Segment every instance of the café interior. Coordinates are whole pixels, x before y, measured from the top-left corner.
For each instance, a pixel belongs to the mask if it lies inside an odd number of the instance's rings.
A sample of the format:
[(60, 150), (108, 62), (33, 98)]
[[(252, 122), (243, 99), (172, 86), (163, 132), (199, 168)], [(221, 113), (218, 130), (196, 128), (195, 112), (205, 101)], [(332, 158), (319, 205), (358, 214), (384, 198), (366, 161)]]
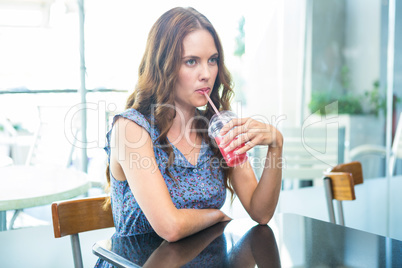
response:
[[(119, 267), (132, 267), (168, 265), (167, 255), (177, 257), (173, 266), (217, 267), (402, 267), (402, 150), (402, 2), (394, 0), (341, 0), (198, 1), (60, 0), (0, 0), (0, 267), (93, 267), (99, 258)], [(261, 226), (251, 220), (237, 197), (231, 202), (229, 193), (222, 210), (233, 219), (227, 226), (218, 225), (172, 245), (151, 234), (140, 237), (115, 238), (111, 214), (99, 209), (99, 201), (105, 198), (107, 156), (104, 150), (106, 133), (110, 128), (114, 115), (124, 111), (125, 101), (135, 88), (138, 70), (150, 27), (162, 13), (176, 6), (192, 6), (206, 16), (214, 26), (223, 44), (226, 65), (232, 75), (234, 93), (231, 108), (240, 117), (251, 117), (278, 128), (284, 136), (281, 191), (275, 214), (267, 226)], [(262, 175), (267, 148), (256, 146), (247, 153), (257, 178)], [(87, 211), (79, 207), (63, 216), (62, 201), (76, 201), (94, 199), (98, 206)], [(73, 219), (80, 218), (80, 229), (75, 230)], [(159, 254), (167, 247), (168, 255)]]

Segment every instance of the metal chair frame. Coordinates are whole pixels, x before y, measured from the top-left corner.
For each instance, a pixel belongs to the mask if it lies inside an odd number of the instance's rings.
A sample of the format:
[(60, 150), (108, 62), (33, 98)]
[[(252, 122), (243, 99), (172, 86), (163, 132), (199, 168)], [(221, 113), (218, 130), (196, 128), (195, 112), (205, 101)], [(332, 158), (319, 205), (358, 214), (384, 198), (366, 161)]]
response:
[(324, 181), (324, 187), (327, 206), (329, 217), (329, 221), (336, 224), (335, 213), (333, 203), (333, 199), (337, 205), (337, 210), (338, 220), (340, 225), (345, 225), (344, 215), (343, 208), (343, 201), (348, 200), (355, 200), (356, 198), (354, 189), (355, 185), (363, 183), (362, 167), (360, 162), (356, 161), (348, 163), (337, 165), (325, 174)]
[(55, 238), (58, 238), (69, 235), (71, 239), (72, 250), (73, 254), (74, 264), (75, 268), (83, 267), (82, 257), (79, 237), (79, 233), (94, 230), (112, 227), (114, 227), (114, 223), (110, 204), (104, 209), (104, 204), (106, 200), (106, 197), (92, 197), (90, 198), (86, 198), (78, 199), (56, 202), (52, 204), (52, 217), (54, 233)]

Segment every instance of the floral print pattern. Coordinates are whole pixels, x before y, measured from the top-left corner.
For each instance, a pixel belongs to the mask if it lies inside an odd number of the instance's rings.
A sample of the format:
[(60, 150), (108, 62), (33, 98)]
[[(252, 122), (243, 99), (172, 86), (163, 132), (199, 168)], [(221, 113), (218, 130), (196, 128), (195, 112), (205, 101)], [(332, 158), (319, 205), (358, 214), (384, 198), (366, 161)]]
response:
[[(129, 109), (115, 116), (111, 128), (120, 116), (133, 121), (146, 130), (152, 139), (157, 165), (164, 179), (174, 205), (179, 209), (183, 208), (192, 209), (200, 209), (211, 208), (220, 209), (224, 204), (226, 197), (226, 189), (224, 183), (224, 176), (223, 171), (214, 157), (211, 148), (203, 141), (197, 163), (196, 165), (192, 165), (176, 147), (172, 144), (175, 159), (173, 165), (168, 168), (174, 179), (168, 176), (166, 172), (168, 160), (168, 155), (159, 147), (160, 143), (156, 140), (160, 133), (156, 125), (152, 116), (149, 118), (151, 123), (141, 113), (134, 109)], [(127, 181), (117, 181), (110, 172), (111, 184), (111, 196), (113, 217), (116, 230), (115, 236), (127, 236), (150, 233), (154, 231), (135, 199)], [(106, 145), (104, 149), (108, 155), (108, 161), (110, 161), (111, 135), (111, 129), (106, 136)], [(94, 267), (113, 267), (100, 258)]]
[[(226, 197), (226, 192), (223, 175), (223, 171), (218, 165), (213, 163), (213, 152), (207, 144), (203, 142), (196, 166), (191, 164), (177, 148), (173, 144), (173, 149), (175, 156), (174, 164), (168, 168), (174, 179), (168, 176), (166, 172), (168, 157), (167, 153), (160, 148), (157, 138), (159, 135), (159, 131), (151, 115), (150, 119), (151, 125), (143, 115), (134, 109), (129, 109), (114, 117), (113, 124), (120, 116), (133, 121), (145, 129), (150, 135), (153, 143), (156, 160), (173, 202), (177, 208), (199, 209), (210, 208), (220, 209), (223, 205)], [(117, 181), (110, 173), (111, 181), (111, 190), (112, 208), (117, 235), (124, 236), (152, 232), (153, 230), (150, 224), (136, 201), (128, 184), (127, 181)], [(107, 143), (105, 149), (110, 158), (110, 140), (111, 130), (107, 135)]]

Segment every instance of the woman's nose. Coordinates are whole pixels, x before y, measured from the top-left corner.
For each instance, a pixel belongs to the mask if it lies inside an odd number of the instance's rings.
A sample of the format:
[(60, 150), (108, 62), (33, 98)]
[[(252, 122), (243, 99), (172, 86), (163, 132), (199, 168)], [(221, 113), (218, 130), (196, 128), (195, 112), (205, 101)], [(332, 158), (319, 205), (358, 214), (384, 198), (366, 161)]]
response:
[(200, 69), (200, 80), (209, 80), (209, 79), (211, 75), (210, 69), (208, 68), (210, 68), (208, 64), (201, 64), (200, 67), (201, 71)]

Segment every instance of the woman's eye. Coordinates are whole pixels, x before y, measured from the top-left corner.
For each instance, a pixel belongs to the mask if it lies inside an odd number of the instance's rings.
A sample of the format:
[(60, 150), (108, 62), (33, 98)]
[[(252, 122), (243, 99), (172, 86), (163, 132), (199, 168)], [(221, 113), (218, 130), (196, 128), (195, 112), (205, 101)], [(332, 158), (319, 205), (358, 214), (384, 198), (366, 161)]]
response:
[(196, 60), (192, 59), (190, 59), (185, 62), (185, 63), (190, 66), (195, 65), (196, 64)]
[(218, 63), (218, 59), (216, 56), (215, 58), (211, 58), (209, 61), (209, 63), (213, 64), (217, 64)]

